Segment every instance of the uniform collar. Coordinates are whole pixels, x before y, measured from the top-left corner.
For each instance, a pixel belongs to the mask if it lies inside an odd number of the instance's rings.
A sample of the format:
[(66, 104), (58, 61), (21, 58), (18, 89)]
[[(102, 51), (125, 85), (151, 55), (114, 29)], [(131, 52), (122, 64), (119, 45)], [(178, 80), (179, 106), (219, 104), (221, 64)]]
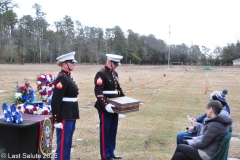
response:
[(109, 68), (106, 66), (105, 65), (105, 70), (112, 72), (113, 70)]
[(62, 70), (61, 71), (62, 73), (66, 73), (65, 74), (70, 76), (71, 74), (72, 73)]

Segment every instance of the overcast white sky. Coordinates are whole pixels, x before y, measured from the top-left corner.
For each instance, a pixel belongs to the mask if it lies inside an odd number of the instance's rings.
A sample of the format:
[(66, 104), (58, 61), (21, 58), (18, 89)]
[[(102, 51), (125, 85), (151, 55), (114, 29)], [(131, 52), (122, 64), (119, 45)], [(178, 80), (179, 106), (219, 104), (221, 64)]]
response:
[[(236, 43), (237, 40), (240, 40), (240, 8), (239, 10), (240, 0), (14, 0), (12, 1), (19, 4), (19, 9), (14, 9), (20, 19), (23, 15), (31, 15), (35, 18), (35, 10), (31, 7), (36, 3), (42, 7), (42, 11), (47, 14), (46, 18), (48, 22), (53, 25), (55, 21), (62, 20), (67, 15), (71, 17), (73, 21), (79, 20), (83, 26), (98, 27), (105, 29), (106, 28), (112, 28), (118, 25), (126, 34), (128, 29), (132, 29), (133, 32), (148, 36), (149, 34), (153, 34), (158, 39), (162, 39), (168, 44), (179, 44), (184, 43), (189, 46), (192, 44), (203, 45), (212, 50), (217, 46), (225, 46), (229, 43)], [(171, 34), (169, 34), (169, 25), (170, 27)]]

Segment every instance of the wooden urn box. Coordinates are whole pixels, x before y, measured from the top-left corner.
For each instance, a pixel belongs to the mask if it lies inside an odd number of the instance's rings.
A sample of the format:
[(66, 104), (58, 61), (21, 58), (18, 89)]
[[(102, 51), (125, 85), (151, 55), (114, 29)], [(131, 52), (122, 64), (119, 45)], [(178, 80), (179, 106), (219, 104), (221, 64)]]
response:
[(137, 111), (139, 110), (140, 101), (129, 97), (123, 96), (125, 97), (110, 98), (108, 99), (110, 104), (116, 105), (114, 106), (116, 107), (112, 108), (115, 113), (125, 113)]

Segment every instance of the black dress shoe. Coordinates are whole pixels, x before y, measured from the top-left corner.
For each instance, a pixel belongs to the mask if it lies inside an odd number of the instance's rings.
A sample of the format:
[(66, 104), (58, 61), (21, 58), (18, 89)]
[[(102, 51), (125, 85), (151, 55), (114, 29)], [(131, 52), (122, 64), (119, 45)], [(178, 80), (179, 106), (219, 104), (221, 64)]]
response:
[(114, 156), (110, 158), (117, 159), (122, 159), (122, 157), (120, 156)]
[(107, 158), (105, 159), (100, 159), (103, 160), (115, 160), (112, 158)]

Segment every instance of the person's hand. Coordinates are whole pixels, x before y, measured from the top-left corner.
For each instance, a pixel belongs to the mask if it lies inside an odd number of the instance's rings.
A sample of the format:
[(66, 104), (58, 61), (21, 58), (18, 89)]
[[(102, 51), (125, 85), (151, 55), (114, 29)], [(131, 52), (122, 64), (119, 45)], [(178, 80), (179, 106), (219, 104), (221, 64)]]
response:
[(192, 132), (194, 129), (194, 127), (192, 126), (188, 127), (187, 128), (187, 132), (192, 133)]
[(195, 121), (196, 123), (196, 119), (195, 118), (191, 118), (191, 121)]
[(106, 111), (110, 113), (114, 113), (114, 110), (113, 112), (112, 107), (116, 107), (115, 106), (111, 104), (107, 104), (105, 107)]
[(193, 137), (192, 140), (196, 142), (197, 142), (197, 137)]
[(190, 121), (191, 125), (195, 127), (196, 125), (197, 124), (196, 119), (192, 118), (190, 118)]
[(195, 121), (191, 121), (192, 126), (195, 127), (197, 126), (197, 122)]
[(58, 128), (62, 129), (63, 127), (62, 123), (58, 123), (54, 124), (55, 129), (56, 128)]

